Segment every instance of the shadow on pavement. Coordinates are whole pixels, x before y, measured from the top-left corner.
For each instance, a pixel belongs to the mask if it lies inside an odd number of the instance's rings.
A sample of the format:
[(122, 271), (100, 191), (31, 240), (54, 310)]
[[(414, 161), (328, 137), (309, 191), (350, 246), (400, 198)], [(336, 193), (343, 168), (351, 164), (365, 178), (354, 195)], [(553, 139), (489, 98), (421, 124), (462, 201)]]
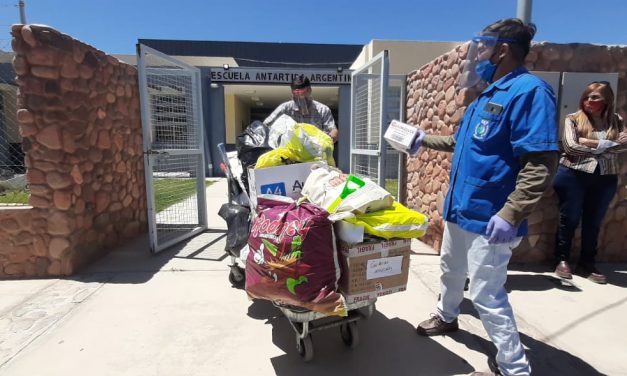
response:
[(565, 280), (552, 275), (542, 274), (508, 274), (507, 280), (505, 286), (508, 293), (513, 290), (522, 291), (544, 291), (551, 290), (556, 288), (564, 291), (581, 292), (582, 290), (571, 280)]
[(273, 343), (286, 354), (271, 359), (276, 375), (312, 375), (441, 375), (466, 374), (474, 370), (465, 360), (429, 338), (416, 335), (415, 327), (403, 319), (389, 318), (376, 310), (370, 319), (358, 321), (359, 343), (355, 349), (351, 349), (342, 342), (339, 327), (333, 327), (312, 333), (314, 357), (310, 363), (304, 363), (296, 349), (296, 334), (287, 319), (270, 303), (249, 308), (249, 316), (261, 319), (267, 319), (272, 328)]
[[(604, 375), (582, 359), (565, 351), (552, 346), (525, 334), (520, 331), (520, 337), (523, 344), (528, 348), (527, 355), (532, 367), (532, 374), (537, 375), (566, 375), (573, 376)], [(483, 353), (490, 357), (494, 357), (496, 353), (496, 349), (492, 342), (475, 334), (466, 331), (462, 330), (450, 334), (450, 337), (456, 341), (465, 345), (470, 349)], [(461, 313), (472, 315), (479, 320), (479, 315), (469, 299), (464, 299), (460, 306)]]
[[(83, 269), (70, 279), (82, 281), (133, 284), (144, 283), (148, 281), (156, 274), (161, 271), (176, 271), (192, 269), (194, 264), (187, 263), (187, 261), (221, 262), (228, 256), (224, 249), (224, 243), (226, 235), (225, 230), (208, 230), (155, 254), (150, 252), (150, 243), (147, 234), (139, 236), (112, 251)], [(225, 278), (228, 278), (228, 271), (225, 271)]]
[(268, 320), (267, 323), (271, 320), (283, 317), (282, 312), (269, 301), (267, 300), (258, 299), (254, 299), (248, 309), (247, 315), (252, 318), (258, 320)]
[[(566, 280), (556, 277), (553, 273), (553, 264), (518, 264), (514, 263), (509, 265), (508, 270), (513, 271), (520, 271), (528, 274), (524, 275), (514, 274), (509, 274), (506, 286), (508, 292), (512, 290), (527, 291), (539, 291), (548, 290), (551, 288), (558, 288), (567, 291), (582, 291), (573, 280)], [(627, 287), (627, 264), (623, 263), (598, 263), (597, 268), (607, 276), (608, 284), (620, 287)], [(576, 271), (576, 265), (574, 262), (571, 266), (574, 276), (578, 275)]]
[(528, 347), (527, 355), (532, 366), (533, 373), (539, 375), (580, 375), (585, 376), (604, 375), (582, 359), (563, 350), (556, 348), (523, 333), (520, 333), (520, 338), (524, 345)]
[(627, 288), (627, 265), (623, 264), (599, 264), (598, 267), (602, 272), (606, 273), (608, 281), (608, 284), (614, 285), (620, 287)]
[[(580, 358), (569, 353), (535, 339), (521, 332), (520, 337), (523, 344), (528, 348), (526, 352), (532, 367), (532, 374), (537, 375), (564, 375), (575, 376), (579, 375), (583, 376), (604, 375)], [(461, 330), (458, 332), (453, 333), (449, 336), (456, 341), (465, 345), (470, 349), (484, 353), (490, 357), (494, 357), (496, 352), (494, 345), (489, 341), (477, 335)], [(486, 371), (488, 367), (486, 362)]]

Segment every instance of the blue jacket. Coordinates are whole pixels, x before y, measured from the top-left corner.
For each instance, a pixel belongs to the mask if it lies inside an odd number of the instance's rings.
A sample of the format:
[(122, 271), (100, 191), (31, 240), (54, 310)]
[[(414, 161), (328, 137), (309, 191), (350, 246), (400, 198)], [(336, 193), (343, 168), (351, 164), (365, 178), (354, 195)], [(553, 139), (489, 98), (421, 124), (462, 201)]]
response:
[[(546, 82), (531, 74), (521, 66), (487, 87), (476, 100), (468, 106), (460, 126), (455, 135), (456, 144), (450, 174), (450, 184), (443, 210), (443, 218), (470, 232), (484, 235), (490, 217), (497, 213), (504, 205), (510, 193), (514, 191), (518, 173), (521, 167), (519, 158), (526, 153), (545, 151), (559, 151), (555, 95), (552, 89)], [(527, 235), (527, 220), (518, 227), (518, 236)]]

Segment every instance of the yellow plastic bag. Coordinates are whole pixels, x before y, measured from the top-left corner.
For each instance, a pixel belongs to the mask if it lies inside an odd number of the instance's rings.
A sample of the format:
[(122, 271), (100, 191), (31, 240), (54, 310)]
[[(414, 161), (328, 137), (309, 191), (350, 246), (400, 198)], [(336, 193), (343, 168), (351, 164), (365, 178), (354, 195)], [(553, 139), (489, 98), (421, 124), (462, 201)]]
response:
[(373, 235), (386, 239), (397, 238), (415, 238), (423, 236), (426, 232), (428, 227), (428, 218), (423, 214), (409, 209), (395, 201), (391, 208), (364, 214), (358, 214), (344, 219), (346, 222), (364, 227), (364, 232)]
[(255, 168), (265, 168), (294, 163), (301, 163), (319, 160), (324, 161), (331, 166), (335, 166), (335, 162), (333, 158), (333, 142), (332, 138), (312, 124), (298, 123), (284, 135), (290, 140), (285, 145), (261, 155), (257, 161)]
[(314, 125), (303, 123), (299, 123), (294, 126), (294, 131), (286, 147), (301, 159), (297, 162), (307, 162), (317, 160), (322, 160), (327, 162), (331, 166), (335, 166), (335, 162), (333, 158), (333, 154), (334, 146), (332, 138)]
[(255, 168), (258, 169), (272, 167), (289, 164), (296, 162), (297, 156), (292, 153), (291, 150), (285, 147), (281, 147), (270, 151), (263, 154), (258, 158)]

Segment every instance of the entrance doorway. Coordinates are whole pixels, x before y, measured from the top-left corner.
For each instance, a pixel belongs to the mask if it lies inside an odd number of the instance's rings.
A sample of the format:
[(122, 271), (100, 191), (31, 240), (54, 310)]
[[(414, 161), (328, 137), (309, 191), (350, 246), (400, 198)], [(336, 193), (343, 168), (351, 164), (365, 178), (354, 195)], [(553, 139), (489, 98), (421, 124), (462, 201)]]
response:
[[(289, 85), (257, 85), (233, 84), (224, 86), (224, 117), (226, 141), (227, 148), (234, 148), (236, 137), (254, 120), (263, 121), (280, 104), (291, 99), (291, 93)], [(339, 88), (335, 86), (312, 86), (312, 99), (327, 105), (331, 110), (337, 126), (339, 122), (338, 115), (339, 101)]]

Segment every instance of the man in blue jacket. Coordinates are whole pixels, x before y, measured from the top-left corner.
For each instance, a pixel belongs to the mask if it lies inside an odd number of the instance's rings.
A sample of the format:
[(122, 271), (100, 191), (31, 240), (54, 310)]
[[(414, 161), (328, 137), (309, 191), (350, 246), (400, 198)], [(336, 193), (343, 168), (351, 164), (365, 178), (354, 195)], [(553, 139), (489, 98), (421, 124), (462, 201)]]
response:
[(443, 210), (445, 226), (441, 250), (441, 297), (437, 305), (437, 313), (431, 318), (418, 324), (417, 333), (428, 336), (437, 335), (458, 330), (458, 319), (466, 276), (470, 277), (469, 295), (480, 316), (485, 329), (497, 349), (496, 359), (489, 359), (490, 368), (494, 373), (476, 372), (472, 375), (530, 375), (531, 368), (520, 340), (512, 309), (504, 286), (507, 276), (507, 267), (513, 250), (527, 232), (527, 218), (551, 182), (557, 166), (559, 148), (556, 115), (555, 95), (547, 83), (528, 72), (523, 63), (536, 30), (533, 24), (525, 24), (517, 19), (504, 19), (486, 27), (481, 34), (470, 42), (465, 66), (460, 81), (461, 87), (472, 87), (482, 80), (489, 85), (467, 109), (455, 136), (426, 135), (421, 130), (410, 151), (414, 155), (420, 146), (453, 153), (449, 188)]

